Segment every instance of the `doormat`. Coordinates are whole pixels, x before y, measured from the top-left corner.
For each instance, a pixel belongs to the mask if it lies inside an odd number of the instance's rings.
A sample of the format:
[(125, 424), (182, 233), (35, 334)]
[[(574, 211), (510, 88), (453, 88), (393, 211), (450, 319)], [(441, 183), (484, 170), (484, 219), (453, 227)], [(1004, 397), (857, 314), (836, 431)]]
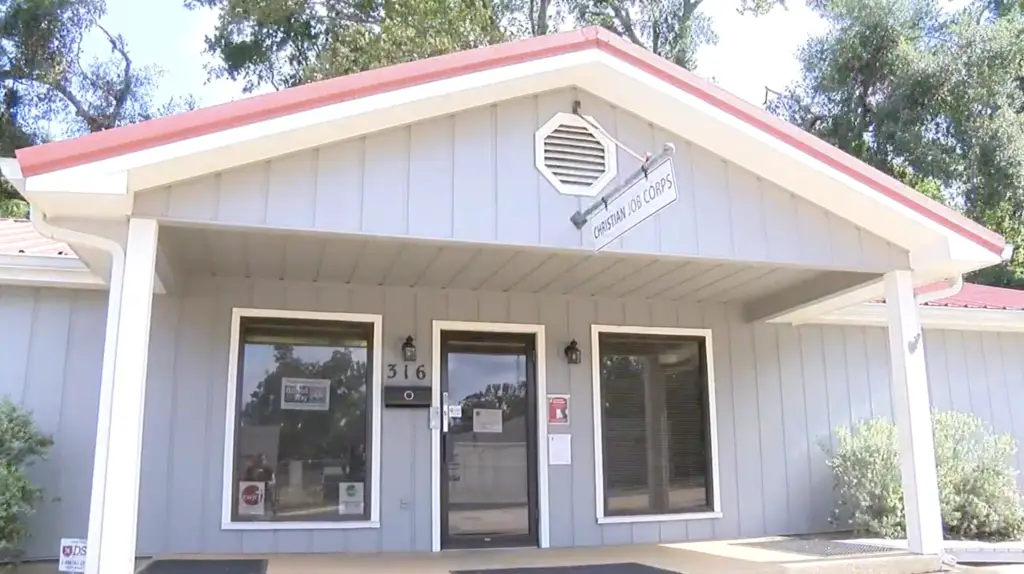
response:
[(268, 561), (256, 559), (233, 559), (219, 560), (199, 559), (195, 560), (185, 559), (158, 559), (151, 562), (138, 573), (141, 574), (266, 574)]
[(457, 570), (451, 571), (451, 574), (681, 574), (676, 571), (667, 570), (637, 563), (615, 563), (613, 564), (577, 565), (567, 566), (551, 566), (508, 568), (488, 569)]
[(802, 537), (791, 537), (776, 540), (735, 543), (731, 545), (802, 555), (819, 558), (841, 557), (857, 555), (898, 552), (897, 549), (876, 545), (847, 542), (822, 538)]

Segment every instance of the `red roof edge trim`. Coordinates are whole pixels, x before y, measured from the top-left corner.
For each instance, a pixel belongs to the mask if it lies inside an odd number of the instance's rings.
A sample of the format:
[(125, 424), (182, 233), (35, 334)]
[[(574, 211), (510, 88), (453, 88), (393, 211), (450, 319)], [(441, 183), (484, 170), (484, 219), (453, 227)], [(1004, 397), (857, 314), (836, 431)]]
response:
[(496, 45), (383, 68), (309, 84), (298, 87), (84, 136), (75, 139), (18, 150), (17, 154), (24, 176), (31, 176), (195, 137), (332, 104), (472, 73), (592, 48), (600, 49), (695, 96), (752, 126), (830, 166), (886, 196), (997, 254), (1001, 254), (1005, 245), (1004, 238), (921, 194), (819, 139), (642, 48), (626, 41), (601, 28), (592, 27), (583, 29)]
[(322, 81), (117, 128), (68, 140), (54, 142), (17, 150), (16, 154), (25, 177), (54, 171), (137, 151), (325, 106), (459, 76), (583, 50), (597, 46), (599, 36), (589, 28), (480, 48), (372, 70)]
[[(958, 294), (924, 303), (925, 306), (933, 307), (1011, 311), (1024, 311), (1024, 290), (996, 287), (970, 283), (965, 283)], [(946, 287), (946, 282), (938, 282), (922, 286), (915, 289), (915, 294), (920, 295), (936, 291)], [(884, 303), (884, 299), (875, 299), (873, 303)]]
[(996, 254), (1001, 254), (1007, 242), (1003, 237), (905, 185), (901, 182), (867, 165), (795, 126), (762, 110), (708, 82), (660, 58), (655, 59), (645, 50), (603, 30), (600, 48), (638, 67), (810, 156), (899, 203), (968, 238)]

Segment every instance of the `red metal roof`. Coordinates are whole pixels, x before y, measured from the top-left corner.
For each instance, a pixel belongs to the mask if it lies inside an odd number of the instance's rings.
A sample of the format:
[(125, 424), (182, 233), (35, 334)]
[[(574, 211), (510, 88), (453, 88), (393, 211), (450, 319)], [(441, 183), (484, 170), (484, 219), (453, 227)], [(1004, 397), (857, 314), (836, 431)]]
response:
[(29, 221), (23, 220), (0, 219), (0, 254), (6, 255), (13, 254), (21, 254), (43, 256), (64, 256), (75, 258), (75, 254), (67, 244), (46, 238), (37, 233)]
[(590, 49), (599, 50), (650, 74), (700, 99), (745, 123), (815, 158), (821, 162), (997, 254), (1006, 246), (1004, 238), (789, 123), (725, 91), (684, 69), (601, 28), (590, 27), (411, 62), (332, 79), (83, 136), (78, 138), (31, 147), (16, 151), (22, 171), (26, 177), (96, 161), (320, 107), (467, 74)]
[[(958, 294), (950, 297), (936, 300), (925, 304), (929, 306), (1024, 311), (1024, 290), (1020, 290), (965, 283)], [(943, 288), (945, 284), (940, 282), (922, 287), (917, 290), (918, 293), (925, 293)]]

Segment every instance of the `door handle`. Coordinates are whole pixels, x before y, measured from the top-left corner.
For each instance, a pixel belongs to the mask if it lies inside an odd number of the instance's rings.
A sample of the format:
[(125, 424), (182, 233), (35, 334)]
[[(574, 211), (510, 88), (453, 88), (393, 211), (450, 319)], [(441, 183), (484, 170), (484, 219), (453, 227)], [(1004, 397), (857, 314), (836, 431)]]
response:
[(448, 433), (450, 424), (449, 409), (449, 396), (448, 392), (443, 392), (441, 398), (441, 429), (442, 433)]

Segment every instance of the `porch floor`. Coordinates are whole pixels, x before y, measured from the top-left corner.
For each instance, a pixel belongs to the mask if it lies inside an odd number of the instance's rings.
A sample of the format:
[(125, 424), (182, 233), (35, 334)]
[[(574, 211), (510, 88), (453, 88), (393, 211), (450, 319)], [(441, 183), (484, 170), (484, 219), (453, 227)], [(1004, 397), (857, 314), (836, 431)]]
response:
[[(657, 568), (670, 573), (690, 574), (733, 573), (809, 573), (822, 574), (856, 572), (869, 572), (883, 574), (923, 574), (939, 571), (937, 558), (910, 555), (899, 551), (884, 554), (844, 556), (840, 558), (823, 558), (761, 549), (740, 545), (751, 540), (655, 545), (641, 545), (560, 549), (458, 550), (433, 554), (421, 553), (378, 555), (317, 555), (295, 556), (267, 555), (267, 574), (395, 574), (447, 574), (463, 571), (483, 571), (516, 568), (538, 568), (535, 574), (546, 574), (542, 567), (597, 565), (602, 564), (639, 564)], [(207, 559), (212, 556), (196, 557)]]

